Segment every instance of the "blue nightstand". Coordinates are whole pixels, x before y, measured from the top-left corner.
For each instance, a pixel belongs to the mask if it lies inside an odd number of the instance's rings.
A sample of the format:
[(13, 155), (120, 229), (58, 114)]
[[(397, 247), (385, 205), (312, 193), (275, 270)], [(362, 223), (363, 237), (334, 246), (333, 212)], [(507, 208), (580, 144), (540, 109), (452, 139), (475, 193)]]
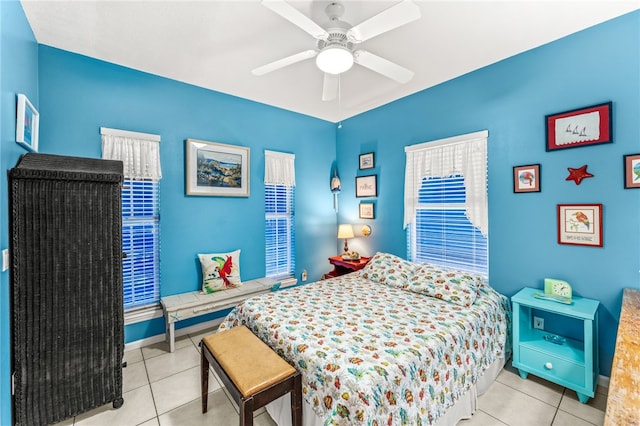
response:
[[(532, 295), (541, 289), (524, 288), (511, 298), (513, 306), (513, 366), (517, 368), (523, 380), (530, 373), (576, 391), (580, 403), (586, 403), (590, 397), (594, 396), (599, 371), (598, 366), (598, 301), (574, 296), (571, 305), (536, 298)], [(549, 312), (553, 314), (577, 319), (583, 322), (584, 336), (583, 341), (576, 340), (533, 328), (533, 309)]]

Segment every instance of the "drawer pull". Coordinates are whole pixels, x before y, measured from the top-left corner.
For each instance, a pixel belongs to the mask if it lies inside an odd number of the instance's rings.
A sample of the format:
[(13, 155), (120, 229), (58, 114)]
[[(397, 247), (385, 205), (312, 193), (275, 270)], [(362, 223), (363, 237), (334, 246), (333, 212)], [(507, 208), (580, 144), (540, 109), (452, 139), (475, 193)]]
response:
[(545, 363), (544, 367), (548, 370), (552, 370), (553, 366), (551, 362), (546, 362), (548, 363)]

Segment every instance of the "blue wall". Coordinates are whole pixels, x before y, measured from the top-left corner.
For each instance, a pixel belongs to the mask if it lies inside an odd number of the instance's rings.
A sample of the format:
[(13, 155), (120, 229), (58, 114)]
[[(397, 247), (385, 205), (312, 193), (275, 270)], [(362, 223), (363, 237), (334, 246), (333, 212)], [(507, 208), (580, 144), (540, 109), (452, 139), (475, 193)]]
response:
[[(576, 295), (597, 299), (603, 303), (600, 309), (600, 334), (601, 374), (609, 376), (623, 287), (639, 288), (640, 252), (640, 190), (623, 189), (622, 155), (640, 152), (640, 13), (635, 12), (513, 57), (345, 121), (337, 139), (337, 157), (343, 183), (339, 221), (358, 223), (358, 199), (353, 197), (355, 175), (378, 173), (379, 195), (376, 200), (376, 219), (370, 222), (374, 232), (370, 239), (354, 241), (365, 254), (385, 251), (406, 256), (406, 238), (403, 229), (404, 146), (413, 144), (488, 129), (490, 282), (499, 291), (510, 296), (525, 286), (541, 288), (543, 277), (562, 278), (572, 284)], [(545, 115), (606, 102), (613, 101), (613, 143), (545, 152)], [(561, 245), (557, 243), (556, 206), (560, 203), (603, 203), (604, 248)], [(541, 163), (542, 193), (513, 194), (512, 166)], [(579, 186), (567, 180), (567, 167), (579, 167), (585, 164), (595, 177), (583, 180)], [(358, 172), (358, 155), (372, 151), (376, 154), (376, 169)]]
[[(8, 248), (8, 223), (7, 170), (14, 166), (20, 155), (27, 152), (15, 143), (17, 93), (24, 93), (38, 110), (38, 88), (37, 81), (38, 69), (37, 44), (19, 1), (0, 1), (0, 85), (1, 89), (0, 108), (0, 171), (0, 212), (0, 249)], [(11, 425), (10, 344), (9, 272), (0, 272), (0, 425)]]
[[(195, 290), (201, 286), (197, 253), (241, 250), (240, 265), (243, 281), (265, 276), (264, 223), (264, 149), (283, 151), (296, 154), (296, 265), (299, 273), (307, 268), (310, 279), (317, 279), (330, 268), (326, 258), (335, 254), (336, 218), (328, 185), (331, 165), (335, 158), (335, 125), (328, 122), (141, 72), (45, 46), (39, 46), (41, 110), (41, 152), (90, 157), (101, 157), (100, 126), (162, 135), (161, 160), (163, 176), (161, 183), (161, 295), (168, 295)], [(189, 138), (250, 147), (250, 194), (249, 198), (185, 196), (184, 176), (184, 141)], [(126, 340), (130, 341), (165, 332), (163, 320), (126, 327)]]

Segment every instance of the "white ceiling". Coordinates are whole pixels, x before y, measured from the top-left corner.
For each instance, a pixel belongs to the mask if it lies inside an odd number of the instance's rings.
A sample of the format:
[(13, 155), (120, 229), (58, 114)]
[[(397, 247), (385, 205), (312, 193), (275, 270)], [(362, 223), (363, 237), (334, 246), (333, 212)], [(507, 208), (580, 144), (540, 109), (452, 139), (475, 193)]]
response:
[[(250, 73), (253, 68), (316, 46), (311, 36), (262, 5), (259, 0), (231, 1), (98, 1), (22, 0), (23, 7), (38, 43), (77, 53), (150, 73), (334, 122), (347, 118), (599, 23), (640, 8), (640, 0), (557, 0), (447, 1), (417, 0), (422, 17), (418, 20), (364, 42), (360, 47), (414, 71), (415, 75), (409, 83), (399, 84), (357, 64), (341, 76), (341, 101), (321, 101), (323, 74), (310, 59), (259, 77)], [(342, 20), (355, 25), (392, 6), (396, 1), (343, 1), (345, 11)], [(299, 1), (291, 0), (290, 4), (321, 25), (327, 20), (324, 10), (329, 0)]]

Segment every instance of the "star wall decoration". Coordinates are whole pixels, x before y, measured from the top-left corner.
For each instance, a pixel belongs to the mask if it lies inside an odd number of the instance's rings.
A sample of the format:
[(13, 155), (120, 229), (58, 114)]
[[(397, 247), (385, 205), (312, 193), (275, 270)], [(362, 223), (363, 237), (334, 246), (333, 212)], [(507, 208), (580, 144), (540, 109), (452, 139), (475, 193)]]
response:
[(582, 182), (583, 179), (593, 177), (595, 176), (587, 171), (587, 169), (588, 165), (584, 165), (579, 168), (574, 168), (568, 167), (569, 175), (566, 179), (566, 181), (573, 180), (577, 186)]

